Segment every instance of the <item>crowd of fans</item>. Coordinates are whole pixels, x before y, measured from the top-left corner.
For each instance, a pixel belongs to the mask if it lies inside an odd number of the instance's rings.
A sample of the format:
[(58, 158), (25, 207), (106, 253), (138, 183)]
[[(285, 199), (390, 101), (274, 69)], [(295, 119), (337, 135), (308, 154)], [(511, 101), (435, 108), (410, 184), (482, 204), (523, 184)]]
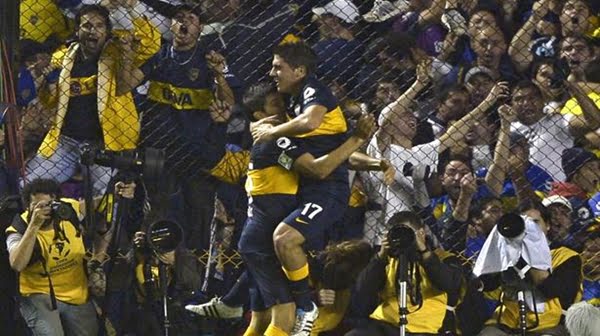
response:
[[(20, 315), (34, 335), (162, 334), (167, 329), (178, 335), (393, 335), (405, 321), (408, 335), (521, 335), (520, 308), (530, 335), (598, 335), (600, 295), (600, 4), (590, 0), (385, 0), (363, 1), (339, 0), (195, 0), (25, 0), (20, 3), (20, 60), (16, 94), (21, 117), (19, 138), (6, 140), (20, 144), (26, 161), (19, 182), (23, 210), (6, 227), (8, 258), (17, 276)], [(405, 252), (409, 259), (406, 321), (399, 303), (397, 279)], [(400, 226), (410, 227), (415, 236), (409, 252), (399, 251), (389, 232)], [(516, 213), (523, 219), (523, 233), (505, 239), (499, 223)], [(153, 172), (153, 149), (162, 150), (164, 164)], [(272, 220), (267, 237), (252, 229), (261, 221)], [(252, 311), (250, 324), (214, 322), (242, 318), (247, 310)], [(73, 213), (60, 215), (59, 204), (68, 204)], [(169, 232), (166, 244), (156, 234)], [(321, 113), (317, 124), (308, 116)], [(503, 254), (494, 265), (494, 253)]]

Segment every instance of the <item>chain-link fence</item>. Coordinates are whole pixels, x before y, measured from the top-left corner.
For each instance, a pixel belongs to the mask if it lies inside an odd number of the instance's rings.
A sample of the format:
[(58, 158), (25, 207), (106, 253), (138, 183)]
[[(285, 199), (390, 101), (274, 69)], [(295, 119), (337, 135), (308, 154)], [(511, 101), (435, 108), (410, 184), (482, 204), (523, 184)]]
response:
[[(278, 127), (270, 116), (287, 112), (290, 120), (312, 104), (327, 108), (306, 150), (318, 157), (344, 143), (333, 136), (359, 134), (366, 125), (363, 115), (372, 114), (379, 128), (358, 148), (372, 160), (350, 158), (347, 206), (334, 213), (313, 248), (318, 251), (328, 243), (361, 238), (378, 247), (391, 227), (390, 220), (399, 211), (414, 211), (424, 219), (430, 248), (441, 248), (458, 256), (468, 275), (490, 235), (499, 235), (496, 225), (506, 213), (519, 213), (536, 222), (541, 241), (552, 250), (550, 266), (556, 270), (564, 260), (556, 256), (562, 246), (580, 253), (583, 261), (583, 300), (600, 300), (600, 206), (598, 154), (600, 150), (599, 8), (593, 1), (575, 0), (506, 1), (420, 0), (385, 1), (315, 0), (283, 1), (200, 0), (183, 5), (177, 0), (23, 0), (20, 4), (20, 38), (14, 100), (4, 89), (10, 85), (7, 75), (2, 81), (2, 101), (19, 106), (11, 115), (21, 121), (8, 125), (5, 147), (12, 158), (5, 169), (21, 172), (15, 182), (21, 187), (39, 177), (58, 181), (65, 198), (85, 199), (87, 214), (95, 207), (100, 216), (85, 221), (84, 236), (92, 257), (88, 262), (92, 294), (105, 298), (96, 304), (113, 328), (128, 316), (116, 307), (130, 299), (144, 312), (161, 309), (147, 305), (153, 268), (144, 267), (153, 254), (133, 248), (138, 231), (152, 235), (151, 225), (162, 219), (178, 223), (183, 233), (175, 258), (188, 261), (170, 275), (181, 282), (179, 303), (205, 301), (214, 295), (224, 295), (245, 268), (236, 248), (254, 198), (265, 193), (288, 194), (286, 181), (274, 172), (258, 189), (251, 172), (277, 165), (291, 169), (285, 153), (273, 160), (253, 150), (253, 138), (267, 137), (260, 126), (250, 127), (252, 121)], [(273, 49), (287, 43), (307, 43), (318, 60), (313, 69), (305, 59), (275, 65)], [(522, 255), (528, 262), (535, 258), (539, 244)], [(275, 81), (281, 96), (263, 83)], [(191, 317), (172, 322), (172, 326), (187, 325)], [(135, 192), (116, 182), (135, 183)], [(136, 297), (124, 299), (130, 288), (135, 288)], [(137, 332), (152, 333), (159, 323)], [(130, 275), (111, 280), (113, 272)], [(196, 331), (215, 327), (195, 325)], [(303, 81), (286, 87), (290, 79)]]

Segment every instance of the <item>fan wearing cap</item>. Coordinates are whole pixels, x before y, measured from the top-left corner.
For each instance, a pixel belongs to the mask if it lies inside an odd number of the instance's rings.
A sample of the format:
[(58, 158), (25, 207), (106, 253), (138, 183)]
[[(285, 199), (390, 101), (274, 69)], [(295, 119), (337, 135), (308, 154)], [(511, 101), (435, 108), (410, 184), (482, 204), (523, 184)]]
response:
[(334, 0), (321, 7), (316, 7), (312, 9), (313, 16), (312, 21), (317, 28), (319, 33), (319, 41), (314, 44), (313, 48), (319, 59), (319, 63), (316, 72), (319, 77), (329, 82), (335, 80), (348, 90), (359, 84), (362, 76), (360, 73), (362, 64), (363, 46), (360, 40), (356, 39), (352, 29), (354, 24), (356, 24), (360, 17), (357, 7), (349, 0)]
[(542, 205), (548, 209), (550, 213), (550, 217), (549, 226), (546, 233), (548, 239), (553, 247), (562, 245), (571, 247), (572, 248), (577, 248), (571, 232), (572, 226), (573, 207), (570, 201), (565, 197), (558, 195), (552, 195), (542, 199)]

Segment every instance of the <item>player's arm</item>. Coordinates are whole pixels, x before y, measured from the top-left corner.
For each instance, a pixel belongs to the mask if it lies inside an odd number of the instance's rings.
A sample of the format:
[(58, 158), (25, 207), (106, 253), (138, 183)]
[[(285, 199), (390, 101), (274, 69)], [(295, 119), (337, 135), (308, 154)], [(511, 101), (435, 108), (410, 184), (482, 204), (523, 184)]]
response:
[(314, 158), (311, 153), (305, 153), (296, 159), (292, 167), (295, 171), (303, 175), (316, 179), (323, 179), (330, 175), (333, 170), (334, 170), (345, 161), (368, 140), (376, 128), (373, 115), (365, 115), (359, 119), (355, 133), (340, 146), (331, 152), (318, 158)]
[(281, 137), (292, 137), (311, 132), (317, 129), (321, 124), (328, 110), (325, 106), (316, 104), (310, 106), (303, 111), (303, 113), (291, 120), (276, 126), (268, 125), (262, 125), (253, 129), (252, 133), (253, 137), (257, 143), (260, 142), (267, 141)]

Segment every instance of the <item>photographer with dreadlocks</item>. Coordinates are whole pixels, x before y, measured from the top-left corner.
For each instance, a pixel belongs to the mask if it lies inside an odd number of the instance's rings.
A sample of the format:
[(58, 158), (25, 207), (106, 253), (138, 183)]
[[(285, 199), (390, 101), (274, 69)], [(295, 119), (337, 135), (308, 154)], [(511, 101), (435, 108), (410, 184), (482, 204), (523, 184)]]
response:
[[(415, 212), (403, 211), (395, 214), (390, 219), (387, 226), (391, 228), (383, 241), (381, 249), (359, 276), (356, 287), (355, 298), (360, 298), (362, 313), (370, 313), (369, 319), (346, 334), (346, 336), (379, 336), (398, 335), (400, 327), (399, 282), (401, 278), (399, 262), (403, 255), (408, 260), (407, 275), (406, 307), (408, 311), (405, 327), (407, 335), (456, 335), (456, 319), (453, 311), (459, 300), (459, 294), (463, 281), (462, 269), (458, 257), (433, 246), (433, 240), (427, 236), (424, 224)], [(372, 302), (366, 302), (370, 297)]]
[[(80, 230), (80, 219), (84, 216), (83, 211), (85, 207), (77, 200), (60, 197), (61, 191), (58, 181), (47, 179), (34, 179), (23, 188), (22, 195), (23, 204), (28, 206), (22, 214), (15, 216), (11, 226), (6, 229), (6, 244), (12, 269), (18, 272), (19, 300), (20, 311), (28, 326), (35, 335), (98, 335), (98, 324), (95, 307), (89, 299), (88, 280), (84, 258), (86, 251), (83, 234)], [(116, 193), (124, 197), (132, 197), (134, 184), (115, 183)]]

